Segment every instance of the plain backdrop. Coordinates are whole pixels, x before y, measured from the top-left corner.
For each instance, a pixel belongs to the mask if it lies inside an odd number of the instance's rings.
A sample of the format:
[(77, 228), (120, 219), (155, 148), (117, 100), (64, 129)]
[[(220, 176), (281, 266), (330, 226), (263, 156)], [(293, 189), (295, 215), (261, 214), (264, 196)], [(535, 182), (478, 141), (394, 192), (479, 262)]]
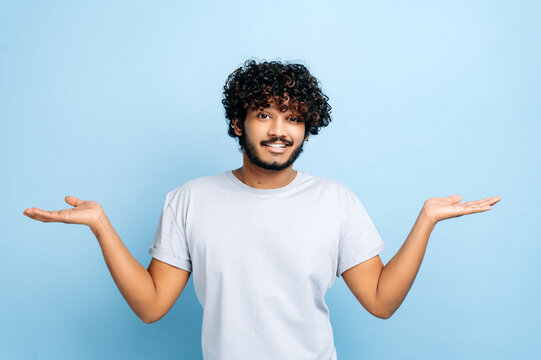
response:
[(101, 203), (124, 243), (145, 269), (152, 258), (148, 255), (166, 193), (196, 177), (212, 175), (241, 166), (242, 156), (235, 141), (228, 136), (222, 103), (222, 88), (228, 75), (247, 59), (301, 62), (317, 77), (332, 106), (333, 122), (308, 142), (294, 167), (314, 175), (335, 178), (351, 188), (362, 201), (388, 248), (380, 256), (386, 264), (404, 242), (425, 200), (459, 193), (465, 202), (498, 195), (502, 199), (491, 211), (441, 221), (433, 231), (419, 274), (401, 308), (388, 320), (377, 319), (363, 309), (340, 277), (326, 295), (339, 359), (532, 359), (539, 355), (540, 306), (539, 221), (540, 180), (541, 6), (536, 1), (201, 1), (197, 2), (167, 1), (0, 1), (0, 183), (1, 187), (0, 226), (3, 258), (0, 262), (0, 359), (201, 359), (201, 307), (194, 293), (192, 277), (171, 311), (157, 323), (145, 324), (131, 311), (111, 278), (94, 235), (86, 226), (37, 222), (21, 214), (30, 206), (53, 210), (71, 207), (63, 201), (66, 194)]

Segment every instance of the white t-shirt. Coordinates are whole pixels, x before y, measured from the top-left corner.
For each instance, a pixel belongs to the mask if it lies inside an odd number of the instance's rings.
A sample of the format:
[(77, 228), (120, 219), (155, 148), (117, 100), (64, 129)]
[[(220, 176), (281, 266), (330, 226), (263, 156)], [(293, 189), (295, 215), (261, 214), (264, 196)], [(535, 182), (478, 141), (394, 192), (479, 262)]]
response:
[(257, 189), (244, 184), (230, 170), (222, 174), (194, 179), (167, 194), (153, 243), (148, 251), (154, 258), (192, 273), (196, 295), (203, 308), (202, 351), (205, 360), (274, 360), (278, 359), (327, 360), (337, 359), (329, 313), (323, 297), (336, 280), (345, 270), (375, 256), (384, 250), (385, 246), (368, 214), (355, 194), (340, 182), (299, 171), (291, 183), (279, 189)]

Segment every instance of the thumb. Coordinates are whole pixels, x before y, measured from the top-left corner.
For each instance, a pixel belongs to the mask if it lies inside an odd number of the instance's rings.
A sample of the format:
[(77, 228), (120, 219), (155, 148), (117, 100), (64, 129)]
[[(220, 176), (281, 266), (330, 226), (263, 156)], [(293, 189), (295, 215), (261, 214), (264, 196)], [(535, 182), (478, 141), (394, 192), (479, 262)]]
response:
[(66, 202), (72, 206), (77, 206), (84, 202), (83, 201), (83, 200), (77, 198), (72, 196), (66, 196), (65, 199)]
[(446, 198), (447, 199), (451, 200), (452, 204), (460, 202), (462, 199), (461, 195), (452, 195)]

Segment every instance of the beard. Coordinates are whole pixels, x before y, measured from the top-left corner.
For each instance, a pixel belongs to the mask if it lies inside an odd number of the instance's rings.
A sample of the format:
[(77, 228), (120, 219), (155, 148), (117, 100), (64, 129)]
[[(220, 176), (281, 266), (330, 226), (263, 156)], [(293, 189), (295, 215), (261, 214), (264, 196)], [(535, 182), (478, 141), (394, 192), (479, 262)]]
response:
[[(288, 167), (294, 163), (294, 162), (303, 151), (304, 140), (297, 148), (295, 148), (289, 158), (285, 162), (280, 164), (279, 162), (275, 161), (271, 163), (261, 160), (256, 154), (256, 145), (248, 139), (246, 137), (244, 131), (240, 137), (240, 141), (243, 149), (245, 150), (247, 156), (252, 164), (266, 170), (280, 171)], [(273, 142), (279, 140), (278, 137), (270, 140), (266, 142)], [(287, 143), (289, 142), (283, 141)]]

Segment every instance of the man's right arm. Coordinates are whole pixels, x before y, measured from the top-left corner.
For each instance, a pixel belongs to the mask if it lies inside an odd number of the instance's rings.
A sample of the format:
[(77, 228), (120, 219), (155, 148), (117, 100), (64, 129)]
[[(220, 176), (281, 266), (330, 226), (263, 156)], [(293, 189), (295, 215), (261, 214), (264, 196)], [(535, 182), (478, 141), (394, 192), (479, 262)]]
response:
[(188, 280), (191, 273), (165, 263), (153, 258), (147, 270), (134, 258), (125, 246), (105, 214), (104, 212), (99, 220), (91, 228), (99, 243), (107, 266), (119, 290), (130, 307), (143, 322), (150, 323), (157, 321), (168, 312), (182, 292)]
[(154, 259), (153, 258), (147, 270), (132, 256), (122, 242), (117, 233), (109, 221), (101, 205), (93, 201), (85, 201), (72, 196), (66, 196), (64, 200), (74, 208), (53, 211), (49, 211), (35, 207), (26, 209), (23, 214), (30, 218), (43, 222), (60, 222), (72, 224), (88, 225), (97, 238), (107, 265), (112, 277), (124, 298), (138, 317), (146, 323), (151, 323), (157, 321), (167, 313), (183, 290), (191, 273)]

